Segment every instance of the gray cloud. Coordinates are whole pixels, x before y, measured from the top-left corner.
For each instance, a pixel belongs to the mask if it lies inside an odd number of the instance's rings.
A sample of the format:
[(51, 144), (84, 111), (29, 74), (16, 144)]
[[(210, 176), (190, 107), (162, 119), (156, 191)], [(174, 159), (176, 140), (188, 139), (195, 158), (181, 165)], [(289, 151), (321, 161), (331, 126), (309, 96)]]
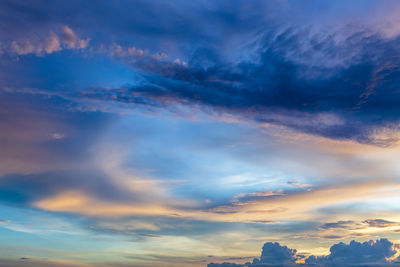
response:
[(238, 264), (225, 262), (223, 263), (219, 263), (221, 264), (215, 263), (211, 263), (206, 266), (211, 267), (241, 267), (244, 265)]
[(396, 263), (387, 259), (397, 254), (396, 253), (397, 246), (393, 243), (386, 239), (375, 240), (361, 243), (354, 240), (347, 244), (341, 242), (332, 246), (330, 249), (330, 254), (326, 256), (308, 256), (305, 260), (305, 264), (294, 262), (298, 259), (303, 258), (306, 256), (297, 254), (297, 250), (282, 246), (278, 243), (273, 243), (269, 242), (264, 244), (261, 256), (260, 258), (255, 258), (252, 263), (241, 264), (237, 265), (228, 265), (229, 263), (216, 264), (214, 263), (209, 264), (208, 267), (220, 267), (231, 266), (252, 267), (275, 266), (319, 266), (323, 267), (344, 266), (391, 266)]
[(400, 224), (399, 222), (395, 222), (382, 219), (369, 219), (364, 221), (364, 223), (368, 224), (371, 227), (375, 227), (382, 228), (394, 226), (399, 226)]
[(167, 61), (150, 59), (134, 61), (131, 66), (142, 73), (142, 82), (137, 85), (114, 90), (97, 88), (82, 94), (82, 96), (137, 105), (154, 106), (163, 108), (179, 103), (185, 105), (195, 105), (233, 114), (243, 118), (261, 123), (269, 123), (281, 125), (303, 132), (336, 139), (354, 139), (358, 141), (385, 145), (393, 141), (389, 138), (379, 139), (374, 136), (383, 128), (395, 128), (400, 118), (397, 102), (398, 97), (396, 84), (400, 77), (398, 68), (399, 58), (391, 56), (399, 51), (399, 38), (388, 39), (368, 31), (356, 31), (343, 38), (332, 34), (324, 33), (313, 35), (295, 28), (288, 28), (287, 30), (277, 29), (265, 32), (257, 45), (255, 58), (233, 62), (219, 58), (218, 51), (211, 48), (197, 50), (188, 61), (187, 66)]
[(318, 228), (320, 228), (325, 230), (332, 229), (361, 229), (371, 227), (384, 228), (394, 226), (400, 226), (400, 222), (395, 222), (382, 219), (367, 219), (361, 222), (357, 222), (349, 220), (345, 221), (341, 221), (325, 223)]
[(321, 226), (320, 227), (320, 228), (325, 229), (339, 228), (343, 229), (347, 229), (351, 227), (354, 223), (354, 221), (350, 221), (350, 220), (348, 221), (341, 221), (330, 223), (326, 223)]
[(340, 264), (344, 265), (361, 264), (383, 264), (389, 263), (387, 258), (394, 256), (396, 252), (395, 248), (393, 243), (386, 239), (382, 239), (375, 241), (370, 241), (361, 243), (353, 240), (348, 245), (343, 243), (342, 242), (334, 245), (330, 248), (330, 255), (326, 256), (319, 257), (311, 256), (306, 259), (306, 263), (315, 263), (324, 265), (329, 266), (336, 266)]

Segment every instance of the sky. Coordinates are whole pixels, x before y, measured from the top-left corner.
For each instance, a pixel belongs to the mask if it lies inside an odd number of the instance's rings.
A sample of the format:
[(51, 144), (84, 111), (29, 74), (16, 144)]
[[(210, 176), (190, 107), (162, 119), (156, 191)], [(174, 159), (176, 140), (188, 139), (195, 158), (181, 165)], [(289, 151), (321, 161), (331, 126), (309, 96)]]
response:
[(153, 0), (46, 1), (2, 0), (0, 4), (0, 266), (128, 267), (180, 267), (285, 266), (395, 266), (400, 260), (400, 168), (398, 161), (400, 145), (400, 3), (396, 0), (317, 1), (273, 0), (269, 1)]

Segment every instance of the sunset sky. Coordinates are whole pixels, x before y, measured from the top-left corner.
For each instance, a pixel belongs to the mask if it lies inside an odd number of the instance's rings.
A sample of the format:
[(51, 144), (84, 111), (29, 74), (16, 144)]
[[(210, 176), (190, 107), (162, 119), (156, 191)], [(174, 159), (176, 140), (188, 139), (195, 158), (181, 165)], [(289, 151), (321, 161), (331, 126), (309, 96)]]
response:
[(380, 259), (391, 265), (400, 254), (400, 55), (400, 2), (396, 0), (340, 0), (336, 1), (296, 0), (247, 1), (233, 0), (131, 0), (48, 1), (0, 0), (0, 266), (147, 267), (205, 267), (212, 262), (246, 263), (275, 249), (297, 249), (295, 262), (304, 262), (306, 258), (336, 253), (330, 247), (341, 242), (377, 240), (357, 247), (391, 247)]

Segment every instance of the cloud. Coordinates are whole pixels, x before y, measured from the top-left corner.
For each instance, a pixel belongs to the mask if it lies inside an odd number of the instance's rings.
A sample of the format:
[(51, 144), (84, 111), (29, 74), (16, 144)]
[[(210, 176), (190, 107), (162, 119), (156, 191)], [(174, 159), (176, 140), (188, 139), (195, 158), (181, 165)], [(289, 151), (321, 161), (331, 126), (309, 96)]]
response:
[[(148, 56), (149, 52), (135, 47), (133, 46), (129, 47), (125, 47), (120, 45), (116, 43), (113, 43), (108, 49), (108, 51), (112, 57), (123, 57), (121, 58), (129, 57), (133, 58), (134, 57), (141, 57)], [(155, 58), (157, 59), (161, 59), (168, 56), (164, 55), (163, 57), (160, 56)]]
[(349, 183), (339, 185), (316, 188), (306, 191), (300, 189), (290, 192), (281, 192), (279, 195), (273, 194), (262, 195), (257, 197), (245, 198), (240, 201), (236, 199), (229, 204), (215, 207), (209, 211), (225, 215), (226, 220), (240, 220), (244, 218), (256, 220), (264, 220), (267, 213), (269, 220), (278, 220), (292, 218), (304, 218), (304, 214), (309, 214), (309, 211), (328, 206), (342, 204), (357, 201), (363, 201), (366, 197), (370, 197), (374, 198), (380, 196), (396, 194), (397, 190), (396, 186), (380, 185), (375, 182), (362, 182), (353, 184)]
[(51, 134), (51, 136), (52, 138), (57, 140), (58, 139), (62, 139), (66, 136), (64, 134), (60, 133), (55, 133)]
[(254, 263), (257, 264), (261, 263), (261, 264), (265, 263), (270, 264), (287, 264), (294, 263), (296, 260), (296, 253), (297, 253), (296, 249), (291, 249), (286, 246), (282, 246), (278, 243), (277, 242), (273, 243), (269, 242), (264, 244), (262, 251), (261, 256), (259, 260), (254, 260), (253, 264)]
[(80, 39), (72, 29), (67, 26), (63, 26), (60, 32), (56, 32), (50, 31), (46, 34), (41, 35), (29, 36), (30, 35), (15, 41), (13, 41), (4, 49), (12, 54), (19, 55), (23, 55), (34, 54), (40, 56), (40, 55), (49, 54), (60, 51), (64, 49), (83, 49), (87, 47), (89, 43), (90, 39)]
[(78, 191), (72, 191), (68, 192), (63, 192), (58, 195), (40, 200), (34, 203), (35, 207), (45, 210), (63, 212), (69, 212), (98, 217), (107, 217), (130, 216), (134, 215), (153, 216), (165, 215), (166, 216), (179, 216), (180, 211), (172, 209), (157, 203), (122, 203), (106, 201), (102, 200)]
[(395, 222), (382, 219), (369, 219), (364, 221), (364, 223), (368, 224), (371, 227), (383, 228), (388, 227), (396, 226), (400, 226), (400, 224), (399, 222)]
[(320, 229), (327, 230), (359, 230), (371, 228), (383, 228), (400, 226), (400, 223), (382, 219), (368, 219), (358, 223), (354, 221), (350, 220), (325, 223), (319, 227)]
[(59, 51), (61, 50), (60, 41), (58, 37), (58, 36), (51, 32), (48, 37), (44, 38), (44, 40), (26, 40), (28, 39), (21, 41), (12, 41), (10, 47), (11, 52), (20, 55), (35, 54), (40, 55), (45, 53), (50, 54), (54, 52)]
[[(260, 258), (255, 258), (252, 263), (248, 263), (239, 265), (238, 266), (248, 267), (277, 266), (319, 266), (323, 267), (338, 266), (392, 266), (391, 263), (398, 250), (398, 246), (386, 239), (382, 239), (374, 241), (369, 241), (361, 243), (354, 240), (347, 244), (341, 242), (330, 247), (330, 255), (324, 256), (317, 256), (311, 255), (307, 257), (303, 255), (297, 254), (297, 249), (291, 249), (278, 243), (269, 242), (264, 244), (261, 256)], [(228, 266), (229, 263), (218, 264), (212, 263), (207, 266), (217, 267)], [(302, 262), (304, 258), (306, 263)]]
[(308, 184), (303, 184), (299, 183), (296, 181), (288, 181), (287, 184), (297, 188), (307, 188), (312, 186)]
[[(100, 184), (95, 190), (86, 186), (87, 190), (75, 189), (69, 185), (56, 191), (51, 195), (42, 197), (36, 196), (32, 203), (35, 207), (45, 210), (56, 212), (69, 212), (89, 216), (106, 218), (115, 217), (144, 216), (155, 216), (176, 217), (190, 219), (210, 221), (258, 223), (278, 224), (280, 220), (306, 219), (305, 214), (313, 216), (311, 212), (323, 207), (363, 200), (366, 196), (371, 197), (389, 196), (398, 194), (398, 186), (391, 184), (382, 184), (371, 182), (316, 188), (309, 191), (300, 190), (284, 194), (259, 194), (255, 197), (240, 199), (234, 198), (231, 203), (207, 207), (188, 201), (183, 205), (178, 199), (172, 198), (167, 195), (163, 196), (154, 193), (158, 191), (156, 184), (152, 184), (153, 188), (145, 186), (149, 190), (144, 193), (136, 186), (129, 188), (133, 181), (128, 184), (121, 180), (116, 184), (120, 186), (109, 192), (104, 191), (107, 187), (107, 183)], [(118, 192), (126, 194), (129, 192), (134, 193), (135, 197), (119, 197), (115, 196)], [(137, 180), (138, 186), (142, 183)], [(329, 224), (324, 227), (334, 226)], [(104, 194), (108, 195), (105, 199)]]
[(243, 267), (243, 265), (239, 264), (225, 262), (223, 263), (211, 263), (206, 266), (210, 267)]
[[(40, 3), (35, 7), (17, 0), (17, 4), (4, 3), (5, 12), (23, 14), (16, 21), (6, 22), (9, 29), (18, 28), (11, 43), (7, 43), (7, 48), (17, 55), (31, 54), (42, 55), (68, 49), (82, 49), (88, 47), (89, 38), (81, 38), (73, 29), (88, 33), (97, 30), (93, 23), (86, 23), (95, 17), (104, 29), (104, 39), (96, 41), (96, 51), (105, 46), (110, 56), (132, 66), (141, 75), (138, 83), (113, 90), (98, 88), (88, 92), (83, 92), (81, 96), (142, 106), (171, 107), (178, 103), (192, 107), (199, 107), (216, 112), (225, 112), (234, 118), (256, 122), (261, 125), (270, 124), (285, 126), (300, 132), (336, 139), (350, 139), (384, 146), (394, 142), (399, 137), (380, 135), (386, 129), (397, 129), (400, 113), (397, 106), (398, 98), (396, 91), (399, 58), (391, 55), (397, 55), (399, 38), (396, 34), (384, 35), (383, 30), (362, 17), (360, 25), (348, 25), (332, 18), (327, 21), (339, 23), (338, 27), (324, 27), (307, 31), (297, 23), (300, 18), (292, 18), (285, 13), (300, 8), (291, 1), (279, 8), (274, 4), (253, 4), (237, 1), (237, 7), (226, 10), (225, 4), (197, 3), (190, 5), (183, 2), (176, 5), (163, 4), (161, 9), (153, 10), (151, 1), (139, 1), (134, 11), (128, 13), (100, 0), (97, 7), (83, 7), (73, 14), (69, 14), (78, 25), (67, 26), (70, 19), (59, 14), (60, 4), (54, 4), (57, 8)], [(360, 17), (356, 4), (348, 6), (339, 1), (337, 4), (324, 6), (324, 13), (337, 5)], [(308, 5), (299, 9), (302, 17), (310, 17), (309, 24), (316, 15)], [(282, 15), (282, 21), (289, 20), (286, 24), (276, 23), (281, 20), (269, 15), (273, 9)], [(104, 10), (117, 19), (99, 22)], [(165, 23), (157, 23), (142, 14), (150, 13)], [(384, 9), (393, 12), (399, 6), (393, 2)], [(72, 7), (80, 6), (77, 1), (71, 1), (67, 3)], [(42, 21), (43, 17), (55, 23), (50, 25)], [(378, 4), (369, 2), (368, 12), (372, 13), (370, 7)], [(374, 21), (380, 21), (381, 17), (375, 14)], [(119, 34), (125, 38), (110, 38)], [(38, 33), (29, 35), (24, 31)], [(5, 34), (12, 30), (3, 29)], [(190, 11), (198, 14), (192, 17)], [(181, 47), (191, 47), (189, 51)], [(380, 10), (379, 14), (388, 14)]]
[(349, 139), (381, 145), (394, 141), (389, 138), (379, 138), (380, 130), (387, 128), (394, 128), (400, 117), (400, 111), (395, 103), (398, 96), (395, 86), (400, 76), (397, 66), (400, 59), (391, 56), (399, 50), (400, 37), (388, 39), (376, 33), (360, 30), (343, 37), (336, 33), (322, 33), (314, 35), (294, 28), (283, 30), (266, 31), (253, 50), (257, 51), (252, 58), (233, 62), (216, 56), (217, 52), (211, 48), (200, 50), (194, 53), (185, 65), (150, 59), (134, 61), (132, 67), (142, 72), (142, 82), (136, 85), (113, 90), (97, 88), (82, 95), (88, 97), (140, 105), (150, 105), (163, 107), (178, 103), (210, 108), (263, 124), (267, 123), (285, 126), (301, 132), (337, 139)]
[(354, 223), (353, 221), (337, 221), (339, 222), (330, 223), (326, 223), (321, 226), (320, 227), (320, 228), (325, 229), (337, 229), (335, 228), (347, 229), (351, 227)]
[(334, 245), (330, 248), (330, 254), (327, 256), (318, 257), (312, 256), (306, 259), (306, 263), (315, 263), (329, 266), (337, 264), (336, 265), (340, 264), (344, 265), (359, 264), (384, 264), (390, 262), (387, 260), (396, 254), (396, 249), (393, 243), (386, 239), (379, 239), (381, 240), (371, 241), (361, 243), (353, 240), (348, 245), (343, 243), (342, 242)]
[(63, 42), (67, 45), (69, 49), (83, 49), (87, 47), (89, 42), (89, 39), (83, 40), (85, 39), (79, 39), (79, 38), (71, 28), (67, 26), (63, 26), (65, 27), (62, 27), (62, 31), (61, 38)]

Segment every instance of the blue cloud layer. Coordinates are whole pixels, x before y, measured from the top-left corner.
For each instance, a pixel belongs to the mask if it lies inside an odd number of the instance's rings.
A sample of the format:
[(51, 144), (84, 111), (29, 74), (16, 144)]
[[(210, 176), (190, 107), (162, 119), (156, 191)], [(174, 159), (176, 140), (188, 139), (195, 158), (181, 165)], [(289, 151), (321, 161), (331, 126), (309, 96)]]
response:
[(96, 89), (84, 94), (84, 96), (116, 101), (138, 105), (147, 105), (165, 107), (179, 103), (183, 104), (210, 107), (218, 111), (228, 112), (256, 122), (283, 125), (299, 131), (336, 139), (354, 139), (361, 142), (374, 142), (378, 144), (385, 144), (382, 140), (374, 139), (374, 135), (381, 128), (395, 128), (400, 118), (398, 86), (399, 78), (399, 58), (392, 55), (399, 52), (400, 38), (389, 39), (367, 31), (356, 31), (343, 38), (329, 33), (314, 35), (291, 28), (285, 30), (275, 30), (264, 33), (256, 49), (257, 51), (253, 58), (232, 62), (219, 58), (218, 51), (208, 48), (198, 50), (188, 59), (188, 65), (184, 65), (150, 59), (135, 61), (132, 67), (141, 72), (143, 80), (140, 84), (115, 90)]
[[(79, 96), (128, 103), (134, 106), (154, 106), (168, 108), (178, 103), (226, 112), (251, 121), (283, 125), (301, 132), (337, 139), (350, 139), (382, 145), (392, 143), (392, 139), (376, 139), (376, 133), (385, 128), (395, 128), (400, 118), (398, 106), (399, 59), (396, 55), (399, 51), (399, 37), (386, 35), (383, 29), (373, 23), (377, 18), (366, 20), (359, 12), (359, 5), (339, 2), (333, 5), (312, 1), (305, 7), (298, 7), (293, 1), (286, 5), (275, 5), (271, 3), (235, 1), (235, 5), (228, 2), (213, 3), (201, 1), (190, 4), (180, 1), (177, 5), (148, 1), (137, 1), (134, 8), (124, 10), (123, 6), (129, 6), (129, 2), (119, 1), (117, 6), (100, 0), (95, 6), (74, 1), (68, 3), (57, 1), (50, 3), (41, 0), (34, 5), (21, 1), (4, 1), (1, 20), (5, 23), (0, 29), (0, 36), (9, 36), (3, 39), (5, 49), (14, 42), (35, 42), (43, 40), (51, 51), (48, 39), (64, 25), (71, 25), (76, 31), (65, 38), (65, 33), (60, 35), (60, 42), (68, 43), (74, 37), (74, 48), (80, 40), (91, 40), (85, 53), (98, 55), (99, 51), (133, 45), (143, 52), (150, 50), (149, 55), (158, 55), (131, 59), (113, 58), (131, 66), (138, 73), (134, 84), (115, 90), (97, 88)], [(323, 26), (306, 30), (316, 16), (313, 7), (319, 7), (324, 14), (339, 8), (356, 16), (361, 21), (358, 25), (336, 22), (337, 27)], [(367, 1), (362, 5), (367, 13), (377, 6), (376, 1)], [(106, 22), (98, 19), (105, 11), (110, 18)], [(14, 19), (9, 20), (6, 14), (15, 14)], [(94, 30), (99, 27), (103, 29), (101, 34)], [(290, 16), (296, 8), (297, 16)], [(388, 7), (395, 6), (394, 2), (389, 2)], [(307, 18), (302, 25), (300, 18)], [(163, 54), (170, 57), (163, 61)], [(46, 50), (41, 43), (39, 49)], [(108, 51), (115, 56), (116, 51)]]

